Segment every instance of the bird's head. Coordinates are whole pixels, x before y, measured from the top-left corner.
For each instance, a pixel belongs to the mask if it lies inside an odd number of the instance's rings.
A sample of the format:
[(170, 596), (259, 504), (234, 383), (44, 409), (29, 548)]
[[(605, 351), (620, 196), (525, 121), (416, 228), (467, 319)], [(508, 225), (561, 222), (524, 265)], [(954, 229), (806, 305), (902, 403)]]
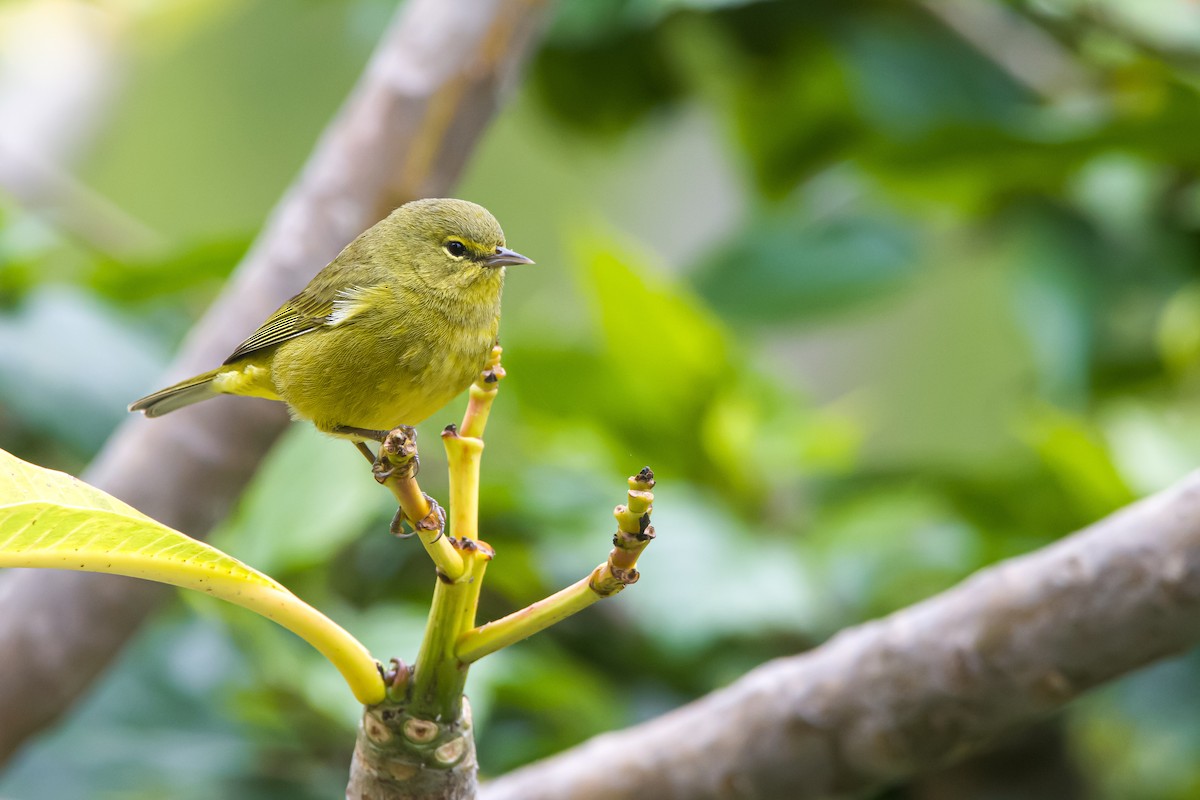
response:
[(494, 216), (482, 206), (468, 201), (453, 199), (424, 199), (408, 203), (395, 210), (388, 221), (394, 229), (393, 242), (400, 242), (405, 250), (403, 261), (410, 265), (416, 277), (429, 288), (442, 293), (474, 293), (500, 290), (506, 266), (535, 263), (530, 259), (507, 248), (503, 231)]

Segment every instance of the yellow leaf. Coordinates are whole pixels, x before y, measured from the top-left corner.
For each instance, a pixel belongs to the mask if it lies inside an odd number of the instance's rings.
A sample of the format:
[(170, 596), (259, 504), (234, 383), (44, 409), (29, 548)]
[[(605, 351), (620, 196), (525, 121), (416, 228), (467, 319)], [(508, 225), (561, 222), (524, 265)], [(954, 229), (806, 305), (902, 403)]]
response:
[(272, 579), (211, 546), (165, 526), (103, 492), (65, 474), (37, 467), (0, 450), (0, 567), (35, 567), (79, 570), (131, 576), (197, 590), (250, 609), (291, 630), (321, 652), (340, 671), (359, 701), (369, 705), (383, 700), (384, 686), (374, 658), (354, 637)]

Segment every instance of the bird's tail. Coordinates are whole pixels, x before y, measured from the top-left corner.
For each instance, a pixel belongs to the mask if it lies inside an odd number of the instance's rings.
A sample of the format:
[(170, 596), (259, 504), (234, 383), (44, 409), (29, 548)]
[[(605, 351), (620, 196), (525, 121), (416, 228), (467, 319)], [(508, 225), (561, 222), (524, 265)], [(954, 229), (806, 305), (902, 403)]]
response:
[(219, 394), (213, 387), (213, 380), (219, 371), (215, 369), (185, 380), (144, 397), (129, 405), (130, 412), (143, 411), (147, 417), (158, 417), (183, 407), (210, 398)]

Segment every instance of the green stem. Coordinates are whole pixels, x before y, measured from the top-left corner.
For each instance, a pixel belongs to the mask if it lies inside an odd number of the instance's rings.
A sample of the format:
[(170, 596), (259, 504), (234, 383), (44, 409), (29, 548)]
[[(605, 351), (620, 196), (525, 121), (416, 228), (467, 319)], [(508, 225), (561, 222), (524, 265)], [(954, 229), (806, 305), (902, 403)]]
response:
[(455, 645), (462, 632), (473, 624), (484, 572), (493, 555), (490, 548), (472, 545), (461, 551), (466, 567), (465, 574), (453, 582), (440, 577), (434, 592), (429, 619), (413, 672), (408, 712), (417, 717), (432, 720), (456, 720), (461, 713), (463, 692), (467, 675), (466, 666), (455, 657)]
[(593, 574), (556, 593), (502, 618), (465, 632), (459, 637), (455, 653), (457, 660), (464, 664), (468, 664), (543, 630), (604, 598), (592, 588)]
[[(454, 427), (449, 425), (442, 435), (448, 458), (451, 518), (450, 527), (456, 542), (455, 552), (461, 557), (464, 569), (461, 575), (452, 578), (441, 573), (434, 592), (429, 620), (414, 669), (409, 712), (433, 720), (455, 720), (460, 713), (468, 667), (455, 656), (455, 649), (460, 636), (474, 625), (484, 572), (494, 553), (487, 544), (477, 543), (479, 478), (483, 441), (478, 438), (459, 436)], [(471, 420), (478, 419), (469, 412), (463, 426), (479, 429)]]

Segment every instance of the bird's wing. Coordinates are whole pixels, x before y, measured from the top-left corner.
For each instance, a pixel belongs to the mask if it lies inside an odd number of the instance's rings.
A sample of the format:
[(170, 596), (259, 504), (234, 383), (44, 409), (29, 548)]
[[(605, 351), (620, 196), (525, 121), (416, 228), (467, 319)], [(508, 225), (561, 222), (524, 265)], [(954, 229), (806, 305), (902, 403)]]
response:
[(274, 346), (286, 340), (324, 328), (336, 327), (347, 323), (368, 307), (370, 296), (384, 288), (379, 286), (371, 287), (353, 286), (336, 291), (323, 290), (309, 286), (279, 308), (248, 338), (242, 342), (223, 363), (228, 364), (245, 356)]

